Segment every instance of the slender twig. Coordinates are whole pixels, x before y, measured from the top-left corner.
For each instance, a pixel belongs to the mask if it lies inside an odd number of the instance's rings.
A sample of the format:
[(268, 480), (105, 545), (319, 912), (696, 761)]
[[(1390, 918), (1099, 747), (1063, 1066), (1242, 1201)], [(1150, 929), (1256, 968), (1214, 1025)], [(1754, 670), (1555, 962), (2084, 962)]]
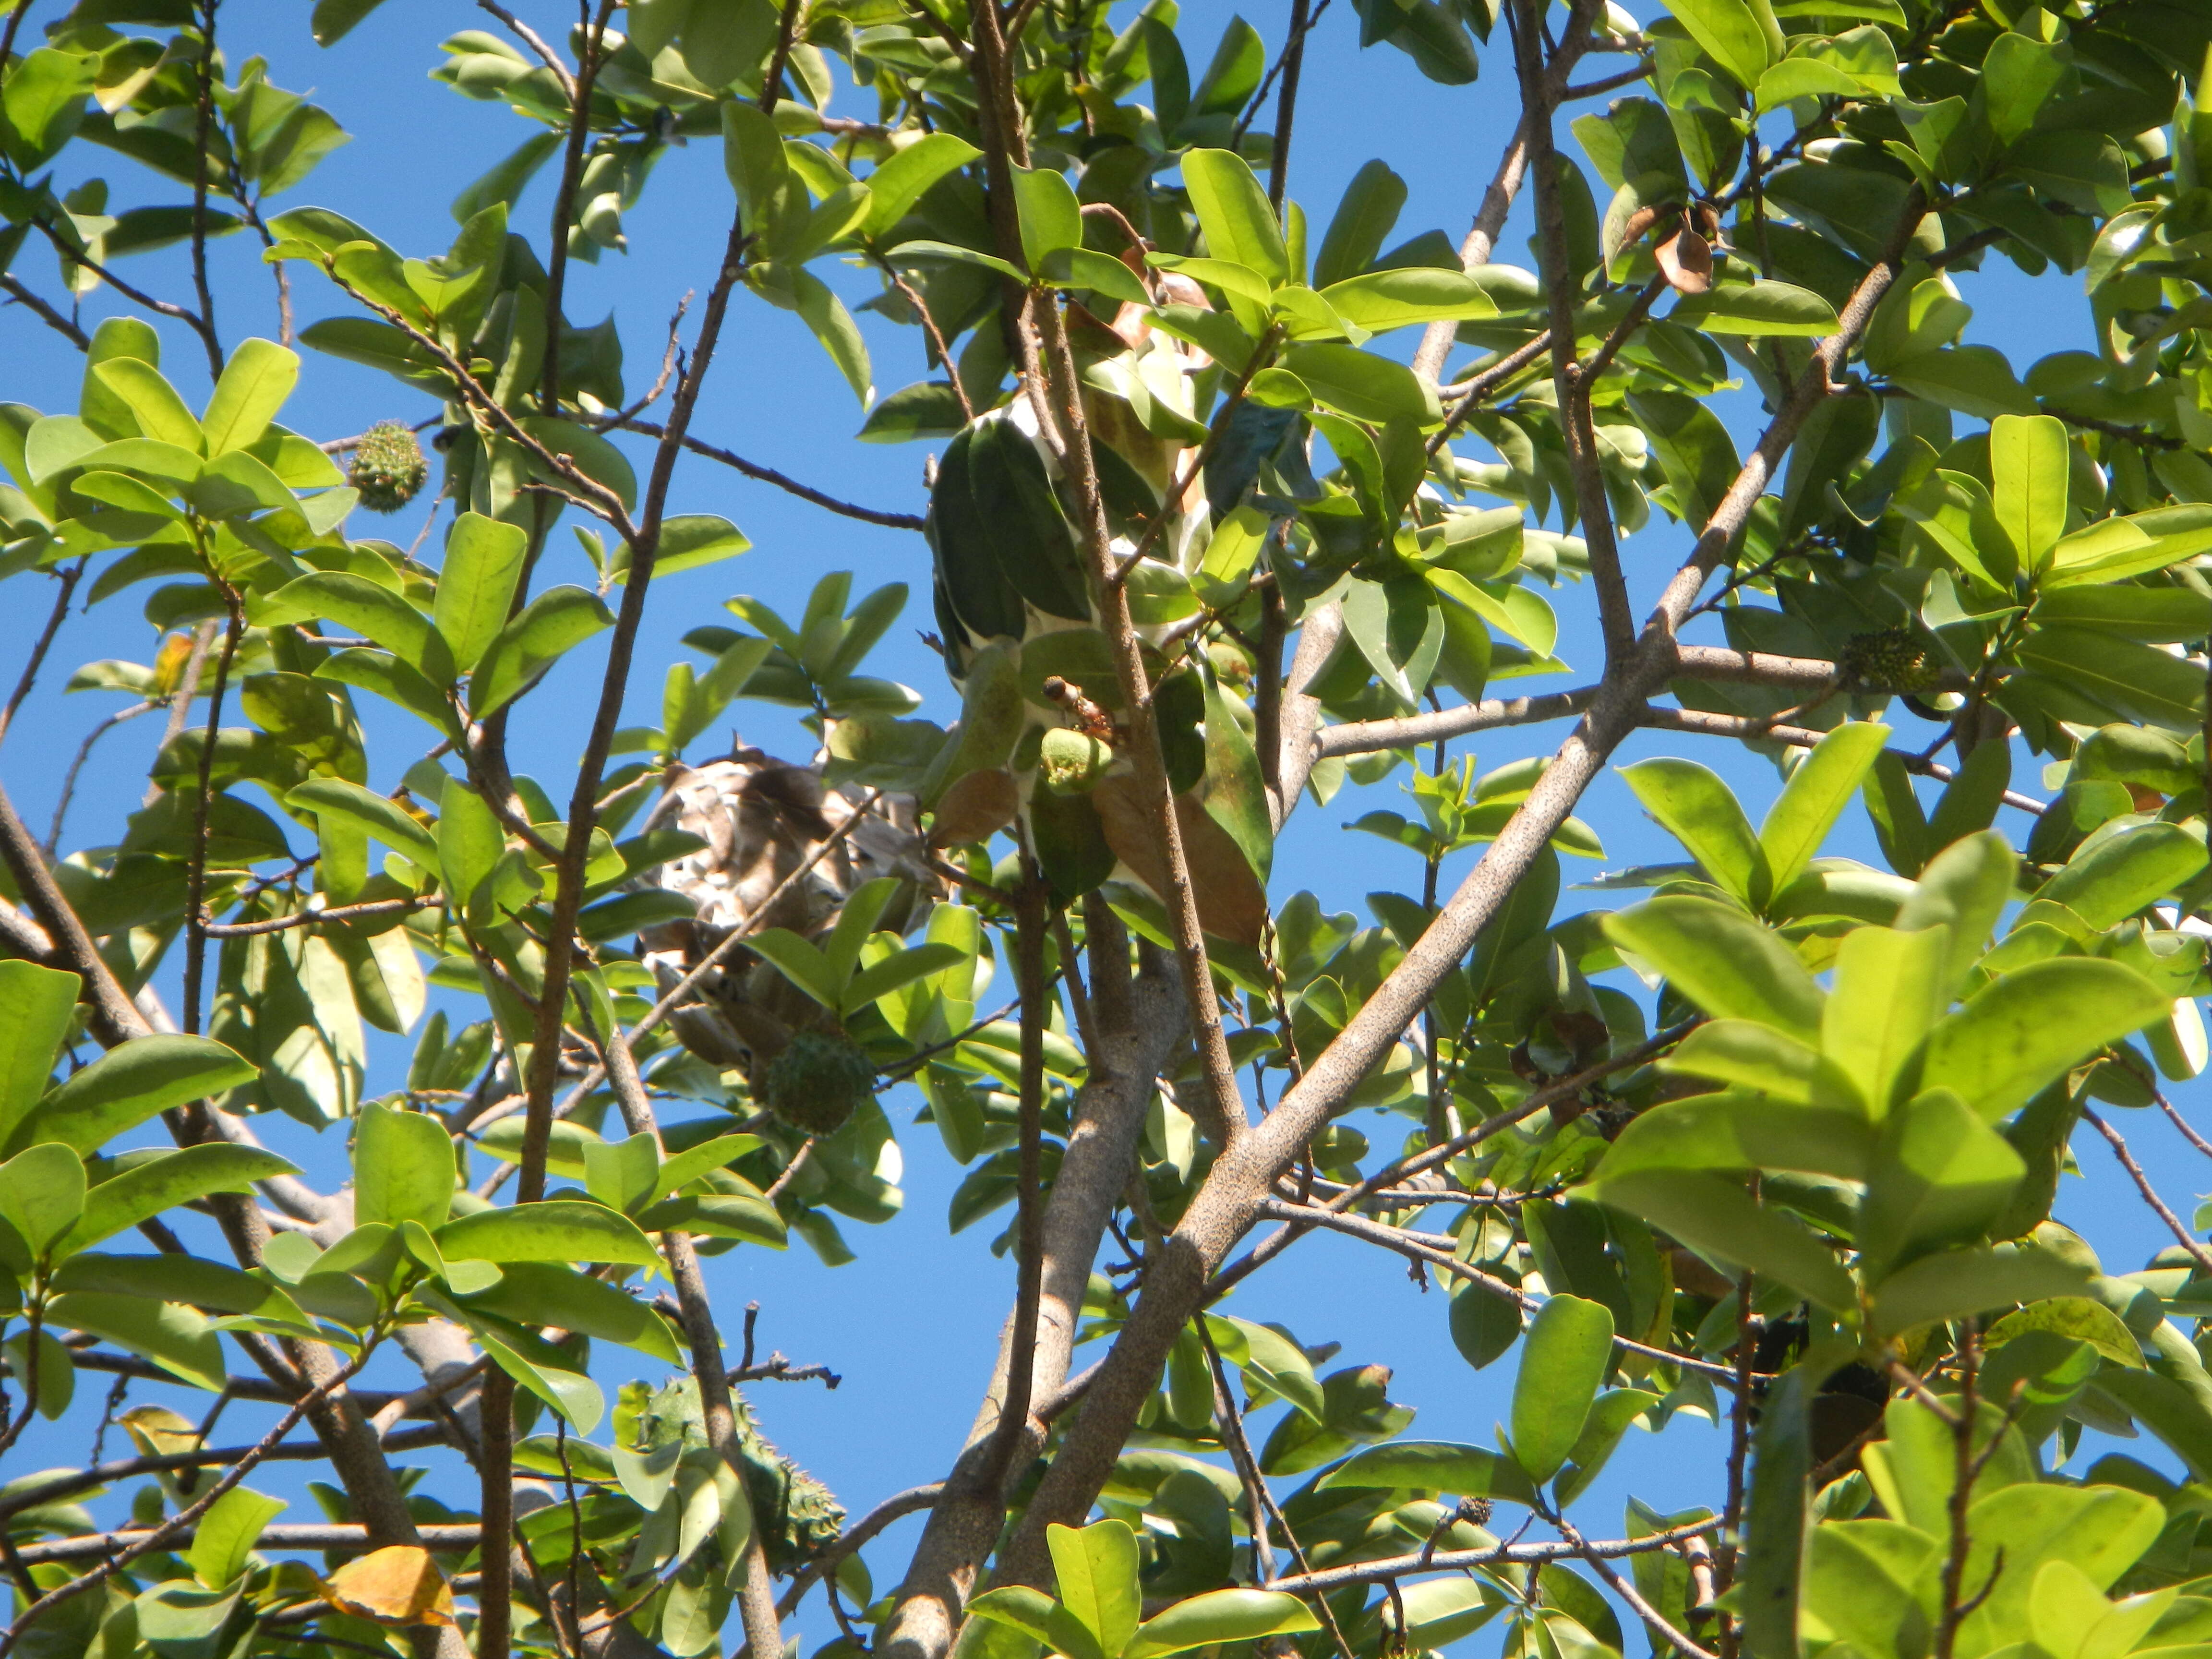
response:
[[(90, 337), (73, 320), (62, 313), (11, 274), (0, 272), (0, 292), (4, 292), (15, 301), (27, 307), (52, 329), (61, 334), (81, 351), (88, 350), (91, 342)], [(10, 20), (11, 24), (28, 6), (32, 0), (21, 0), (21, 5)]]
[(224, 366), (223, 355), (216, 330), (214, 301), (208, 270), (210, 172), (212, 165), (217, 17), (222, 0), (204, 0), (200, 13), (200, 49), (195, 71), (195, 132), (196, 151), (191, 209), (191, 261), (201, 322), (200, 335), (208, 356), (211, 378), (220, 380)]
[(1325, 1594), (1352, 1585), (1382, 1583), (1425, 1571), (1463, 1573), (1471, 1569), (1506, 1565), (1536, 1565), (1570, 1559), (1611, 1560), (1673, 1548), (1691, 1538), (1710, 1534), (1722, 1525), (1718, 1516), (1629, 1540), (1584, 1540), (1581, 1546), (1567, 1543), (1506, 1544), (1466, 1551), (1435, 1552), (1425, 1564), (1420, 1553), (1280, 1577), (1270, 1588), (1301, 1596)]
[[(801, 483), (780, 471), (747, 460), (730, 451), (688, 435), (682, 439), (683, 448), (724, 464), (748, 477), (770, 484), (842, 516), (894, 529), (921, 531), (926, 523), (921, 515), (878, 510), (846, 501)], [(665, 436), (665, 428), (654, 422), (632, 419), (620, 422), (622, 428), (656, 438)]]
[(2172, 1209), (2161, 1199), (2145, 1171), (2130, 1151), (2124, 1138), (2092, 1108), (2083, 1104), (2081, 1115), (2106, 1139), (2144, 1201), (2195, 1261), (2199, 1272), (2212, 1276), (2212, 1249), (2193, 1234)]
[(1623, 1578), (1565, 1517), (1546, 1506), (1540, 1510), (1584, 1561), (1632, 1611), (1686, 1659), (1717, 1659), (1715, 1656), (1678, 1629), (1644, 1597), (1632, 1583)]
[(1270, 161), (1268, 196), (1271, 207), (1279, 217), (1283, 211), (1297, 98), (1300, 82), (1306, 36), (1310, 27), (1308, 0), (1292, 0), (1289, 33), (1280, 58), (1281, 82)]
[(343, 922), (377, 916), (407, 914), (434, 904), (438, 901), (417, 896), (299, 911), (290, 915), (255, 922), (228, 925), (205, 924), (202, 930), (210, 938), (247, 937), (331, 922)]
[(0, 711), (0, 743), (4, 741), (15, 714), (32, 691), (46, 659), (66, 617), (70, 601), (88, 562), (88, 556), (80, 558), (68, 569), (56, 573), (59, 590), (46, 622), (33, 645), (13, 691)]
[(185, 1036), (197, 1036), (200, 1031), (202, 994), (208, 935), (205, 896), (213, 793), (212, 771), (228, 675), (246, 624), (240, 595), (226, 584), (222, 589), (228, 617), (210, 693), (209, 712), (198, 764), (191, 858), (187, 865), (185, 904), (186, 945), (180, 1027)]

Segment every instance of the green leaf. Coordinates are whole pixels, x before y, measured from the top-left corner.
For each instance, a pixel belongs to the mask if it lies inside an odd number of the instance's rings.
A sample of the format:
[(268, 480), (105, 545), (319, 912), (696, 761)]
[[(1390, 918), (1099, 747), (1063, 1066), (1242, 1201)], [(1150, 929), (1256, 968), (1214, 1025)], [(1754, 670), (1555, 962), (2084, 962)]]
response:
[(424, 1286), (416, 1293), (427, 1306), (465, 1326), (489, 1358), (564, 1418), (575, 1433), (588, 1435), (605, 1414), (604, 1395), (590, 1378), (575, 1370), (570, 1357), (521, 1327), (495, 1316), (478, 1313)]
[(1392, 1442), (1359, 1450), (1320, 1479), (1318, 1486), (1408, 1489), (1447, 1492), (1463, 1497), (1482, 1497), (1527, 1504), (1534, 1503), (1535, 1492), (1522, 1465), (1496, 1451), (1472, 1445), (1437, 1442)]
[(884, 256), (893, 265), (942, 263), (970, 264), (996, 272), (1018, 283), (1027, 284), (1029, 275), (1006, 260), (978, 250), (933, 240), (919, 240), (901, 244)]
[(1950, 1089), (1968, 1103), (1984, 1122), (1994, 1123), (2027, 1103), (2042, 1087), (2087, 1057), (2166, 1015), (2172, 1000), (2139, 974), (2113, 961), (2058, 957), (2030, 964), (2002, 976), (1936, 1024), (1929, 1032), (1920, 1080), (1922, 1090)]
[(146, 439), (174, 447), (198, 457), (208, 453), (201, 423), (191, 412), (175, 390), (154, 366), (141, 360), (125, 357), (109, 359), (93, 365), (93, 373), (130, 408)]
[(1012, 1585), (990, 1589), (973, 1598), (967, 1606), (968, 1613), (1019, 1632), (1048, 1646), (1051, 1652), (1072, 1659), (1116, 1659), (1101, 1652), (1091, 1632), (1060, 1603), (1042, 1592), (1026, 1586)]
[(1650, 391), (1629, 393), (1628, 406), (1642, 426), (1673, 494), (1676, 514), (1693, 530), (1703, 531), (1741, 470), (1733, 440), (1717, 415), (1699, 400), (1680, 392)]
[(1436, 390), (1403, 365), (1346, 344), (1306, 342), (1287, 347), (1281, 355), (1281, 366), (1304, 383), (1320, 403), (1359, 420), (1381, 427), (1397, 418), (1421, 426), (1435, 425), (1443, 419)]
[(2038, 893), (2036, 897), (2067, 906), (2095, 933), (2108, 930), (2191, 881), (2207, 867), (2205, 842), (2179, 825), (2156, 822), (2135, 826), (2101, 840), (2056, 874)]
[(543, 592), (502, 629), (485, 649), (470, 678), (469, 705), (471, 715), (479, 720), (519, 696), (566, 653), (612, 625), (613, 616), (596, 595), (585, 589), (564, 584)]
[(1321, 289), (1357, 276), (1375, 260), (1407, 198), (1406, 183), (1381, 160), (1371, 160), (1363, 165), (1348, 185), (1323, 237), (1313, 269), (1313, 283)]
[(1747, 1020), (1722, 1018), (1709, 1020), (1692, 1030), (1669, 1055), (1656, 1062), (1662, 1070), (1739, 1086), (1799, 1106), (1812, 1103), (1823, 1060), (1819, 1053), (1770, 1026)]
[(1062, 1605), (1089, 1632), (1107, 1659), (1122, 1656), (1139, 1627), (1141, 1600), (1138, 1583), (1139, 1551), (1135, 1534), (1121, 1520), (1106, 1519), (1079, 1528), (1054, 1524), (1048, 1527), (1048, 1542)]
[(1813, 1464), (1814, 1397), (1832, 1362), (1817, 1350), (1771, 1385), (1756, 1427), (1747, 1508), (1739, 1613), (1748, 1650), (1763, 1655), (1797, 1652), (1800, 1597)]
[(1607, 1181), (1601, 1170), (1591, 1194), (1602, 1203), (1634, 1213), (1700, 1252), (1733, 1263), (1787, 1285), (1840, 1315), (1850, 1316), (1857, 1302), (1856, 1285), (1825, 1245), (1780, 1213), (1753, 1202), (1739, 1182), (1719, 1175), (1669, 1170), (1636, 1172)]
[(169, 1034), (138, 1037), (112, 1049), (48, 1092), (9, 1139), (9, 1146), (18, 1147), (37, 1141), (60, 1142), (83, 1154), (96, 1151), (107, 1141), (173, 1107), (213, 1096), (252, 1081), (259, 1069), (225, 1046), (209, 1038)]
[(288, 1506), (286, 1500), (258, 1493), (240, 1485), (222, 1494), (199, 1518), (185, 1556), (200, 1583), (212, 1590), (227, 1587), (246, 1570), (252, 1553), (265, 1526)]
[(1742, 284), (1723, 283), (1704, 295), (1686, 296), (1675, 306), (1666, 320), (1714, 335), (1763, 337), (1819, 337), (1836, 333), (1840, 323), (1834, 307), (1813, 291), (1784, 282), (1760, 280)]
[(746, 230), (757, 237), (766, 237), (775, 229), (792, 178), (781, 134), (770, 117), (745, 100), (725, 100), (720, 106), (726, 170), (735, 191)]
[(11, 1142), (17, 1125), (46, 1091), (60, 1045), (68, 1033), (82, 979), (72, 973), (43, 968), (25, 960), (0, 961), (0, 1147)]
[(1668, 0), (1668, 9), (1698, 44), (1747, 90), (1756, 87), (1767, 68), (1782, 59), (1785, 49), (1781, 32), (1765, 0)]
[(2010, 543), (2020, 569), (2038, 572), (2048, 563), (2053, 549), (2066, 532), (2070, 450), (2063, 423), (2053, 416), (2004, 415), (1992, 421), (1990, 431), (1990, 462), (1992, 477), (1991, 501), (2000, 528)]
[(1872, 1326), (1876, 1334), (1895, 1334), (1934, 1322), (1963, 1318), (2014, 1304), (2079, 1293), (2088, 1283), (2087, 1270), (2037, 1249), (1976, 1247), (1923, 1256), (1884, 1279), (1872, 1291)]
[(1911, 1260), (1931, 1249), (1977, 1239), (1999, 1214), (2026, 1172), (2026, 1164), (2005, 1138), (1984, 1124), (1954, 1092), (1941, 1089), (1924, 1092), (1889, 1116), (1861, 1206), (1858, 1234), (1869, 1278), (1879, 1278), (1886, 1264)]
[(1983, 1337), (1985, 1347), (1993, 1354), (2013, 1338), (2032, 1332), (2047, 1333), (2089, 1344), (2105, 1358), (2120, 1366), (2140, 1370), (2146, 1368), (2140, 1344), (2118, 1315), (2101, 1303), (2087, 1297), (2063, 1297), (2037, 1301), (1993, 1323)]
[(894, 153), (869, 175), (870, 208), (861, 230), (866, 240), (874, 243), (890, 232), (933, 185), (950, 173), (977, 159), (981, 153), (968, 142), (947, 132), (929, 133)]
[(459, 1298), (470, 1310), (497, 1315), (521, 1324), (556, 1328), (633, 1347), (676, 1366), (684, 1363), (668, 1326), (647, 1304), (633, 1298), (617, 1287), (563, 1264), (543, 1261), (514, 1261), (504, 1264), (496, 1285)]
[(838, 1000), (838, 1011), (848, 1018), (903, 986), (968, 958), (968, 953), (949, 944), (925, 943), (920, 945), (902, 949), (856, 974), (845, 986)]
[(843, 988), (841, 977), (818, 948), (786, 929), (770, 928), (749, 941), (750, 945), (796, 986), (826, 1008), (836, 1011), (840, 1006)]
[(1242, 156), (1224, 149), (1195, 149), (1186, 151), (1182, 159), (1184, 183), (1212, 257), (1247, 265), (1277, 287), (1295, 280), (1279, 227), (1265, 191)]
[(714, 1170), (725, 1168), (738, 1158), (755, 1150), (763, 1143), (757, 1136), (744, 1134), (722, 1135), (665, 1159), (657, 1170), (652, 1194), (656, 1200), (679, 1190)]
[(1646, 810), (1693, 855), (1712, 881), (1754, 909), (1762, 907), (1775, 887), (1765, 852), (1735, 796), (1718, 775), (1701, 764), (1662, 757), (1618, 769)]
[(1759, 828), (1759, 842), (1765, 858), (1773, 891), (1787, 886), (1808, 863), (1855, 793), (1884, 744), (1891, 729), (1876, 722), (1846, 721), (1831, 731), (1799, 764)]
[(659, 1260), (646, 1234), (625, 1216), (599, 1204), (574, 1200), (552, 1200), (529, 1205), (484, 1211), (452, 1219), (434, 1231), (439, 1249), (450, 1260), (483, 1260), (498, 1262), (605, 1262), (654, 1267)]
[(250, 447), (259, 441), (291, 393), (299, 376), (299, 357), (291, 350), (264, 338), (248, 338), (234, 350), (214, 390), (200, 422), (208, 455), (216, 456)]
[(1874, 1156), (1876, 1139), (1871, 1126), (1856, 1111), (1829, 1107), (1784, 1107), (1769, 1096), (1730, 1091), (1668, 1102), (1644, 1111), (1622, 1131), (1605, 1153), (1595, 1177), (1601, 1182), (1646, 1170), (1786, 1170), (1846, 1180), (1863, 1179)]
[(170, 1209), (220, 1192), (249, 1192), (255, 1182), (301, 1173), (293, 1164), (262, 1149), (218, 1143), (205, 1143), (149, 1158), (89, 1189), (82, 1216), (58, 1247), (62, 1253), (74, 1254)]
[(796, 269), (790, 275), (796, 309), (864, 406), (872, 399), (874, 391), (869, 353), (857, 325), (842, 301), (828, 285), (807, 270)]
[(384, 1222), (396, 1225), (410, 1218), (434, 1231), (447, 1219), (457, 1179), (453, 1141), (440, 1121), (425, 1113), (401, 1110), (376, 1103), (365, 1104), (358, 1119), (354, 1151), (354, 1212), (356, 1223)]
[(216, 1393), (226, 1385), (221, 1340), (204, 1317), (192, 1309), (131, 1297), (76, 1291), (55, 1297), (47, 1306), (47, 1322), (52, 1329), (71, 1328), (97, 1335), (138, 1354), (192, 1385)]
[(1081, 246), (1082, 240), (1081, 213), (1075, 193), (1064, 174), (1052, 167), (1012, 168), (1013, 190), (1024, 259), (1032, 271), (1042, 272), (1046, 257), (1052, 252)]
[(1706, 1012), (1718, 1018), (1750, 1019), (1771, 1026), (1809, 1046), (1817, 1043), (1825, 997), (1782, 937), (1717, 901), (1690, 896), (1667, 896), (1605, 916), (1601, 925), (1607, 939), (1650, 963)]
[(431, 834), (392, 800), (343, 779), (323, 778), (301, 784), (286, 793), (285, 804), (295, 810), (316, 815), (332, 814), (356, 824), (362, 832), (379, 841), (428, 872), (440, 868), (438, 847)]
[(89, 1252), (74, 1255), (57, 1268), (51, 1282), (56, 1290), (102, 1291), (185, 1304), (229, 1315), (276, 1314), (288, 1317), (296, 1313), (283, 1291), (269, 1279), (191, 1256), (170, 1254), (125, 1255)]
[(84, 1168), (76, 1150), (56, 1141), (27, 1147), (0, 1167), (0, 1215), (27, 1246), (33, 1257), (41, 1257), (56, 1239), (64, 1235), (82, 1212), (87, 1188)]
[(1244, 1589), (1225, 1589), (1206, 1593), (1180, 1601), (1144, 1623), (1124, 1653), (1124, 1659), (1161, 1659), (1161, 1656), (1226, 1643), (1255, 1642), (1269, 1637), (1294, 1635), (1319, 1630), (1319, 1622), (1300, 1600), (1285, 1593)]
[(1983, 952), (1998, 918), (2011, 898), (2018, 858), (2003, 837), (1991, 830), (1960, 839), (1938, 854), (1923, 870), (1911, 894), (1899, 908), (1894, 924), (1899, 932), (1910, 933), (1934, 927), (1943, 927), (1948, 945), (1937, 998), (1946, 1006)]
[(1533, 1480), (1541, 1483), (1557, 1474), (1580, 1436), (1591, 1404), (1610, 1366), (1614, 1326), (1612, 1312), (1601, 1304), (1561, 1293), (1548, 1300), (1531, 1322), (1524, 1343), (1512, 1401), (1511, 1441), (1515, 1458)]
[(1321, 297), (1346, 321), (1374, 334), (1412, 324), (1494, 317), (1499, 313), (1496, 301), (1472, 278), (1461, 272), (1430, 267), (1411, 266), (1364, 274), (1335, 283), (1321, 291)]
[(287, 584), (270, 597), (258, 620), (273, 623), (323, 617), (357, 632), (390, 652), (436, 684), (445, 685), (453, 678), (454, 665), (448, 648), (431, 623), (392, 590), (356, 574), (318, 571)]
[(586, 1141), (582, 1147), (586, 1189), (594, 1200), (613, 1209), (634, 1215), (641, 1206), (655, 1195), (659, 1161), (657, 1146), (651, 1135), (632, 1135), (619, 1142)]
[(434, 625), (446, 643), (454, 668), (462, 673), (472, 670), (508, 620), (511, 605), (526, 556), (528, 538), (521, 528), (470, 512), (459, 515), (447, 538), (445, 558), (437, 585)]
[(1942, 980), (1948, 942), (1945, 933), (1934, 927), (1914, 933), (1869, 927), (1849, 933), (1838, 947), (1834, 988), (1823, 1010), (1821, 1042), (1826, 1058), (1851, 1080), (1869, 1115), (1879, 1121), (1889, 1110), (1892, 1088), (1949, 1000)]

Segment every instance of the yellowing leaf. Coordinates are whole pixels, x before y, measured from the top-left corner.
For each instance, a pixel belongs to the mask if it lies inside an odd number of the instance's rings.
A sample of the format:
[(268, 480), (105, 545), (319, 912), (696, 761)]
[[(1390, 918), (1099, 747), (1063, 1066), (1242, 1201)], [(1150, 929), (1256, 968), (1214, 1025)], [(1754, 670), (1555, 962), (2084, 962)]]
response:
[(340, 1611), (387, 1625), (452, 1626), (457, 1624), (450, 1585), (426, 1548), (404, 1545), (384, 1547), (345, 1564), (319, 1583), (324, 1599)]

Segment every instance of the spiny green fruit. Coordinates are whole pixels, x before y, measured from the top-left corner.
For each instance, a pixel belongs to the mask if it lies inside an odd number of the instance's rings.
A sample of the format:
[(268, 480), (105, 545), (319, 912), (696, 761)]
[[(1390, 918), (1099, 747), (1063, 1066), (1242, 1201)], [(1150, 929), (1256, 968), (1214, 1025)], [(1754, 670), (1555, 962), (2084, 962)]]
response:
[(768, 1109), (784, 1121), (814, 1134), (829, 1134), (842, 1127), (873, 1094), (874, 1069), (865, 1055), (848, 1040), (812, 1032), (800, 1032), (767, 1069), (760, 1091)]
[(427, 462), (415, 434), (404, 423), (383, 421), (370, 428), (353, 451), (349, 470), (349, 481), (360, 494), (361, 505), (378, 513), (395, 513), (407, 505), (422, 488), (427, 477)]
[(736, 1403), (744, 1480), (761, 1533), (764, 1554), (772, 1574), (787, 1575), (795, 1572), (840, 1536), (846, 1511), (823, 1484), (795, 1464), (758, 1432), (741, 1397)]
[(1042, 732), (1039, 758), (1046, 786), (1058, 794), (1071, 795), (1088, 792), (1098, 781), (1115, 757), (1112, 749), (1089, 733), (1056, 726)]
[(1909, 627), (1901, 626), (1850, 636), (1838, 665), (1847, 678), (1864, 684), (1906, 693), (1923, 691), (1936, 684), (1941, 672), (1930, 652)]

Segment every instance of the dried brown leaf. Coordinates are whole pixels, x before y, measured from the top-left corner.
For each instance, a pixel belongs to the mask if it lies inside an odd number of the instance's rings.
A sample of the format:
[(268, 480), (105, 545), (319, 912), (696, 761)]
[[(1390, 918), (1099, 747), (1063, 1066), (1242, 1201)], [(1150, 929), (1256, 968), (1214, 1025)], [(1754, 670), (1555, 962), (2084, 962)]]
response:
[[(1238, 944), (1257, 945), (1268, 914), (1265, 891), (1238, 846), (1193, 797), (1184, 795), (1176, 801), (1176, 818), (1201, 926), (1206, 932)], [(1092, 793), (1108, 843), (1121, 862), (1164, 901), (1169, 887), (1167, 862), (1158, 822), (1135, 776), (1127, 774), (1105, 779)]]

